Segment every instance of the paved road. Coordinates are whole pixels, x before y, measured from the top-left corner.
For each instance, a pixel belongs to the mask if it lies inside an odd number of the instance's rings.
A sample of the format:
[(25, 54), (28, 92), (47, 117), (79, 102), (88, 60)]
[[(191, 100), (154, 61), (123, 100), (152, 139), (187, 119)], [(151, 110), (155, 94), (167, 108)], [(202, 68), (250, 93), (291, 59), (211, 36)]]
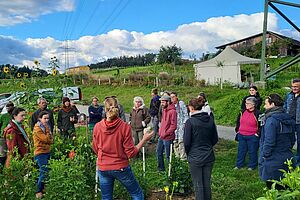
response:
[[(219, 137), (225, 139), (230, 140), (234, 140), (235, 134), (234, 127), (229, 127), (218, 125), (217, 126)], [(87, 113), (88, 106), (82, 105), (76, 105), (76, 106), (80, 112), (86, 114), (87, 116), (88, 112)], [(126, 114), (126, 118), (128, 119), (129, 114)]]

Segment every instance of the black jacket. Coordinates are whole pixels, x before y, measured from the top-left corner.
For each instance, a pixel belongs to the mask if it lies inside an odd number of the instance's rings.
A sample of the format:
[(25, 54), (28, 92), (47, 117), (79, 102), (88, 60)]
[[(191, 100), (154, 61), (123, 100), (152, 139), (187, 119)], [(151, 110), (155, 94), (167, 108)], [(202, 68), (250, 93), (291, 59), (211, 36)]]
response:
[(215, 123), (212, 117), (207, 114), (208, 113), (202, 112), (204, 113), (198, 113), (193, 115), (186, 121), (184, 131), (184, 145), (185, 149), (188, 159), (189, 163), (192, 163), (201, 166), (214, 161), (215, 159), (213, 147), (218, 141), (218, 135)]
[[(78, 121), (78, 118), (76, 110), (73, 107), (69, 112), (65, 112), (63, 109), (59, 110), (58, 115), (57, 123), (58, 129), (62, 132), (70, 132), (68, 131), (74, 132), (75, 130), (75, 128), (74, 123), (75, 125)], [(70, 117), (74, 117), (74, 122), (72, 122), (70, 121)]]
[[(30, 127), (33, 132), (33, 129), (35, 125), (38, 121), (38, 116), (41, 111), (42, 113), (42, 110), (40, 109), (37, 110), (32, 114), (30, 123)], [(53, 133), (54, 127), (54, 121), (53, 112), (51, 110), (47, 109), (43, 110), (47, 112), (49, 113), (49, 123), (52, 134)]]

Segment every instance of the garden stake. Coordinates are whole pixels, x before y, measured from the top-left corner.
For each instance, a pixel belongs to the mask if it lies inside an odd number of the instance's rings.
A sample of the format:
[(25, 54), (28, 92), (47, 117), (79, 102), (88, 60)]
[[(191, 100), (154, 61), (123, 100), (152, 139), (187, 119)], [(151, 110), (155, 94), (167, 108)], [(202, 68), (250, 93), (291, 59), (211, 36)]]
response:
[(143, 156), (142, 154), (143, 158), (143, 175), (145, 178), (145, 147), (142, 147), (142, 152)]
[(171, 166), (172, 158), (173, 148), (173, 144), (170, 144), (170, 155), (169, 166), (168, 177), (170, 177), (171, 173)]
[(99, 181), (98, 176), (98, 172), (97, 174), (98, 170), (98, 167), (96, 162), (96, 168), (95, 181), (96, 181), (95, 188), (95, 197), (97, 197), (98, 189), (98, 179)]

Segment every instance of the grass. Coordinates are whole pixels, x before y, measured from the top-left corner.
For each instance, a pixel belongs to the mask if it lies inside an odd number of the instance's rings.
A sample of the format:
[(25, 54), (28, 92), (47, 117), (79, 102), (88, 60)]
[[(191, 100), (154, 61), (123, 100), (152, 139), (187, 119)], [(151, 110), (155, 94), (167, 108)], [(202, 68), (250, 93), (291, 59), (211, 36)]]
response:
[[(257, 170), (252, 171), (248, 171), (246, 167), (239, 170), (234, 170), (236, 158), (237, 150), (237, 143), (230, 141), (221, 139), (218, 143), (215, 148), (216, 161), (215, 162), (212, 174), (212, 199), (225, 200), (234, 200), (239, 199), (248, 200), (255, 199), (261, 196), (263, 197), (265, 184), (259, 178)], [(151, 152), (147, 160), (147, 168), (146, 181), (148, 188), (152, 191), (154, 190), (163, 189), (164, 185), (164, 176), (160, 173), (157, 172), (157, 163), (154, 152)], [(138, 168), (142, 168), (142, 163), (139, 159), (131, 164), (136, 174), (137, 171), (141, 172), (142, 171)]]

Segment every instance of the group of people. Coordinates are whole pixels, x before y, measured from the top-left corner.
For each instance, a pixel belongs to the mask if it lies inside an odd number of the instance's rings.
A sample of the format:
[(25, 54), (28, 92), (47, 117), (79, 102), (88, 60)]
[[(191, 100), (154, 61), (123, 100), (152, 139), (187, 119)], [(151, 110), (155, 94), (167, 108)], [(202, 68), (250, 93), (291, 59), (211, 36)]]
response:
[[(103, 199), (112, 199), (114, 183), (118, 179), (125, 187), (133, 199), (144, 199), (143, 192), (135, 178), (129, 164), (129, 160), (139, 154), (140, 149), (148, 144), (156, 144), (157, 168), (159, 172), (166, 172), (164, 154), (168, 164), (170, 161), (170, 152), (174, 149), (175, 156), (188, 162), (195, 192), (196, 199), (211, 199), (211, 175), (215, 159), (213, 146), (218, 142), (218, 135), (213, 113), (209, 106), (206, 96), (202, 91), (197, 97), (190, 100), (187, 105), (180, 100), (176, 92), (164, 92), (159, 97), (157, 89), (152, 89), (149, 110), (145, 104), (142, 97), (136, 96), (133, 100), (133, 105), (128, 121), (126, 121), (124, 109), (115, 96), (104, 97), (104, 105), (100, 105), (97, 97), (92, 97), (92, 104), (88, 107), (90, 136), (92, 136), (92, 146), (97, 158), (98, 175), (100, 179), (100, 186)], [(282, 176), (282, 172), (278, 169), (287, 169), (283, 162), (294, 157), (292, 149), (296, 140), (295, 131), (297, 135), (297, 154), (295, 158), (299, 163), (300, 147), (300, 79), (293, 79), (292, 88), (285, 101), (279, 94), (271, 94), (265, 98), (264, 103), (265, 113), (259, 111), (263, 101), (254, 85), (250, 87), (248, 96), (243, 99), (240, 113), (237, 119), (236, 128), (238, 144), (237, 160), (235, 169), (241, 169), (244, 165), (246, 154), (249, 154), (248, 170), (254, 170), (258, 165), (260, 178), (267, 182), (268, 187), (272, 185), (271, 179), (279, 180)], [(31, 116), (30, 124), (33, 134), (34, 158), (39, 167), (40, 172), (36, 197), (41, 198), (45, 189), (44, 182), (48, 169), (47, 165), (50, 158), (50, 149), (53, 142), (54, 122), (53, 112), (47, 108), (47, 100), (40, 97), (37, 102), (39, 107)], [(17, 108), (11, 102), (6, 105), (7, 113), (0, 117), (1, 133), (7, 146), (7, 154), (2, 155), (0, 150), (0, 160), (2, 165), (10, 166), (11, 157), (17, 154), (22, 158), (29, 152), (30, 140), (22, 124), (26, 116), (24, 108)], [(78, 121), (78, 112), (68, 97), (63, 97), (61, 108), (58, 113), (57, 122), (57, 127), (61, 136), (65, 139), (75, 136), (75, 125)], [(151, 123), (152, 129), (146, 129)], [(258, 159), (258, 149), (260, 150)]]
[[(190, 170), (195, 190), (196, 199), (211, 199), (211, 175), (213, 164), (215, 159), (213, 147), (218, 142), (218, 136), (216, 127), (212, 113), (206, 99), (206, 95), (202, 92), (199, 96), (190, 100), (187, 106), (178, 97), (177, 92), (165, 92), (159, 97), (157, 88), (151, 91), (152, 98), (148, 109), (144, 103), (144, 100), (138, 96), (133, 98), (133, 107), (130, 113), (129, 121), (122, 120), (119, 115), (120, 105), (115, 97), (111, 97), (105, 98), (104, 105), (104, 109), (105, 116), (100, 122), (96, 123), (93, 129), (93, 150), (98, 155), (97, 163), (102, 199), (112, 199), (114, 182), (115, 180), (119, 180), (125, 187), (128, 191), (133, 199), (144, 199), (143, 193), (132, 172), (129, 163), (129, 159), (137, 156), (140, 149), (147, 144), (157, 143), (156, 150), (158, 171), (162, 172), (166, 171), (164, 159), (164, 153), (168, 164), (170, 161), (170, 156), (171, 149), (174, 149), (175, 156), (183, 160), (187, 159), (190, 166)], [(146, 128), (152, 121), (152, 131)]]
[[(258, 92), (256, 86), (251, 86), (249, 90), (250, 94), (243, 99), (241, 107), (241, 111), (237, 118), (235, 131), (237, 132), (236, 139), (238, 142), (238, 149), (236, 165), (235, 169), (243, 168), (247, 152), (249, 155), (248, 170), (253, 170), (258, 166), (260, 178), (266, 182), (267, 187), (270, 189), (273, 183), (271, 180), (280, 180), (283, 176), (282, 170), (288, 171), (288, 167), (285, 163), (288, 159), (293, 161), (294, 166), (299, 165), (300, 147), (300, 79), (296, 78), (292, 80), (291, 87), (292, 91), (287, 94), (285, 100), (278, 94), (271, 94), (264, 99), (264, 107), (265, 111), (263, 114), (260, 110), (263, 101)], [(293, 153), (293, 147), (297, 139), (297, 151), (295, 156)], [(282, 189), (280, 185), (275, 185), (275, 188)], [(259, 158), (258, 155), (258, 148), (259, 150)]]
[[(39, 98), (37, 102), (39, 107), (32, 115), (30, 119), (30, 127), (32, 132), (34, 151), (34, 158), (39, 168), (40, 173), (38, 178), (37, 185), (36, 198), (42, 198), (44, 191), (44, 184), (48, 169), (48, 162), (50, 158), (50, 154), (51, 144), (53, 144), (54, 119), (52, 111), (47, 108), (47, 101), (43, 98)], [(30, 152), (31, 142), (23, 124), (27, 114), (24, 108), (16, 107), (10, 101), (6, 106), (7, 113), (0, 116), (1, 137), (5, 142), (1, 144), (2, 153), (1, 158), (1, 166), (10, 167), (12, 157), (18, 156), (21, 158), (25, 157)], [(57, 126), (61, 136), (64, 138), (70, 138), (75, 132), (74, 124), (76, 124), (78, 119), (76, 109), (71, 105), (71, 101), (67, 96), (62, 99), (63, 104), (61, 110), (59, 110), (58, 115)]]

